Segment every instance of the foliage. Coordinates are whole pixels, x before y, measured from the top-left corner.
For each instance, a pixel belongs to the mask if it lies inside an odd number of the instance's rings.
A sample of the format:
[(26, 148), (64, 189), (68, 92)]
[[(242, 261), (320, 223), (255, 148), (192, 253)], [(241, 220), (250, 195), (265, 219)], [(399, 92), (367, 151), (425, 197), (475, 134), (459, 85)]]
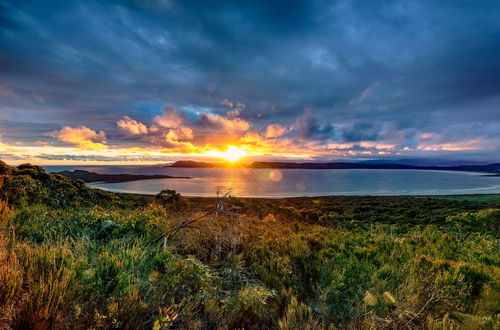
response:
[[(82, 181), (73, 181), (61, 175), (46, 173), (42, 167), (28, 164), (24, 164), (17, 167), (0, 170), (0, 177), (2, 176), (3, 184), (1, 188), (3, 192), (9, 199), (10, 203), (16, 206), (23, 206), (41, 203), (54, 207), (65, 207), (71, 205), (91, 205), (116, 201), (120, 198), (117, 195), (100, 190), (87, 188)], [(1, 175), (1, 171), (6, 174)]]
[(165, 189), (167, 190), (163, 190), (155, 196), (156, 201), (161, 205), (168, 210), (172, 212), (179, 212), (183, 211), (187, 208), (187, 204), (184, 198), (174, 190)]
[(487, 329), (500, 328), (500, 270), (499, 239), (500, 209), (491, 203), (403, 197), (331, 197), (270, 200), (237, 199), (226, 193), (215, 199), (185, 199), (173, 191), (153, 199), (117, 195), (87, 188), (81, 183), (46, 173), (39, 167), (28, 165), (13, 168), (0, 163), (0, 298), (0, 329), (21, 328), (51, 329), (66, 328), (120, 329), (125, 328), (183, 329), (214, 328), (269, 328), (294, 329), (374, 328)]

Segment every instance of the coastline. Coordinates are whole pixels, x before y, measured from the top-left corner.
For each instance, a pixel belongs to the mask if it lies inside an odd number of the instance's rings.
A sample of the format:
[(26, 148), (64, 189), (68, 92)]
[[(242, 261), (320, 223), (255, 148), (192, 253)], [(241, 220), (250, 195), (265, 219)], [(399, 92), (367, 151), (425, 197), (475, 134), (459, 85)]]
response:
[[(265, 200), (269, 201), (286, 200), (311, 200), (335, 198), (364, 198), (368, 197), (385, 198), (431, 198), (436, 199), (459, 200), (483, 202), (491, 202), (500, 201), (500, 194), (496, 193), (490, 194), (472, 194), (428, 195), (333, 195), (313, 196), (291, 197), (237, 197), (238, 199), (249, 200)], [(152, 199), (157, 195), (153, 194), (144, 194), (120, 192), (113, 192), (119, 195), (136, 198)], [(188, 196), (183, 196), (183, 197), (193, 201), (211, 201), (216, 199), (218, 197)], [(97, 190), (101, 188), (93, 188)]]

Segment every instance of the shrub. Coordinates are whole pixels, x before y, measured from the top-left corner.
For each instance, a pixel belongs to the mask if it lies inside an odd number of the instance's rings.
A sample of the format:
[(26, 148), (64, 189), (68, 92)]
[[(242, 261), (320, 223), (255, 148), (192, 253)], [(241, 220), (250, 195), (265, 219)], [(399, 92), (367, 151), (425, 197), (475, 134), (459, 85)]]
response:
[(270, 304), (274, 296), (275, 293), (259, 285), (248, 286), (242, 287), (236, 295), (228, 299), (227, 304), (227, 308), (229, 323), (231, 328), (261, 327), (265, 324), (268, 324), (272, 319), (273, 313), (275, 312)]
[(456, 228), (461, 231), (477, 231), (481, 232), (488, 233), (498, 236), (500, 233), (500, 209), (488, 209), (473, 213), (469, 212), (463, 213), (456, 215), (447, 217), (446, 222), (452, 225)]
[[(14, 327), (43, 329), (59, 328), (66, 322), (71, 313), (71, 309), (78, 286), (76, 279), (76, 265), (72, 253), (65, 247), (51, 247), (45, 246), (33, 247), (23, 243), (16, 245), (10, 253), (10, 263), (13, 267), (10, 271), (13, 278), (7, 283), (18, 300), (13, 309), (15, 315), (11, 318), (11, 323)], [(23, 284), (21, 292), (18, 285)], [(12, 281), (17, 281), (14, 285)]]
[(312, 309), (308, 306), (300, 302), (294, 297), (293, 297), (288, 305), (284, 316), (278, 322), (279, 329), (284, 330), (303, 329), (307, 329), (311, 330), (320, 328), (320, 324), (314, 316)]
[(155, 196), (155, 200), (167, 210), (173, 212), (179, 212), (184, 211), (187, 207), (187, 203), (183, 197), (178, 193), (174, 190), (165, 189), (167, 190), (163, 190)]
[(11, 328), (16, 317), (19, 312), (22, 297), (23, 287), (23, 269), (17, 258), (16, 254), (12, 251), (12, 247), (8, 245), (4, 237), (0, 233), (0, 329), (7, 329)]

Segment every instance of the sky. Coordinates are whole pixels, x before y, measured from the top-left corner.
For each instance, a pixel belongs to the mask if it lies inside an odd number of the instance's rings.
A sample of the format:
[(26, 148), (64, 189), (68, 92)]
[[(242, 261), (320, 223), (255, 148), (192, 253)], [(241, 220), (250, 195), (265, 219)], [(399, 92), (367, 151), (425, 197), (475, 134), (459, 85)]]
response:
[(0, 159), (13, 164), (27, 161), (38, 164), (163, 163), (181, 159), (227, 158), (228, 154), (247, 155), (247, 159), (329, 161), (333, 160), (390, 159), (417, 157), (500, 161), (500, 1), (428, 1), (424, 0), (350, 1), (287, 0), (193, 1), (161, 0), (124, 1), (68, 0), (0, 0)]

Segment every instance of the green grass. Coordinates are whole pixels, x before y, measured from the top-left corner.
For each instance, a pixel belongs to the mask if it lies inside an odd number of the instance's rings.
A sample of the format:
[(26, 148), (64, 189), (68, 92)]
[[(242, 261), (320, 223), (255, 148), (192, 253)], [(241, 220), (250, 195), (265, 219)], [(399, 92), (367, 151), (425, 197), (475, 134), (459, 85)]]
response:
[(125, 328), (184, 329), (266, 328), (297, 329), (368, 328), (491, 329), (500, 327), (500, 259), (499, 250), (500, 210), (495, 201), (448, 200), (441, 198), (385, 197), (336, 197), (273, 199), (237, 199), (227, 196), (216, 199), (185, 198), (168, 191), (156, 198), (113, 194), (90, 189), (61, 177), (44, 174), (40, 168), (26, 166), (16, 169), (0, 166), (0, 328), (25, 328), (48, 329), (68, 328), (119, 329)]

